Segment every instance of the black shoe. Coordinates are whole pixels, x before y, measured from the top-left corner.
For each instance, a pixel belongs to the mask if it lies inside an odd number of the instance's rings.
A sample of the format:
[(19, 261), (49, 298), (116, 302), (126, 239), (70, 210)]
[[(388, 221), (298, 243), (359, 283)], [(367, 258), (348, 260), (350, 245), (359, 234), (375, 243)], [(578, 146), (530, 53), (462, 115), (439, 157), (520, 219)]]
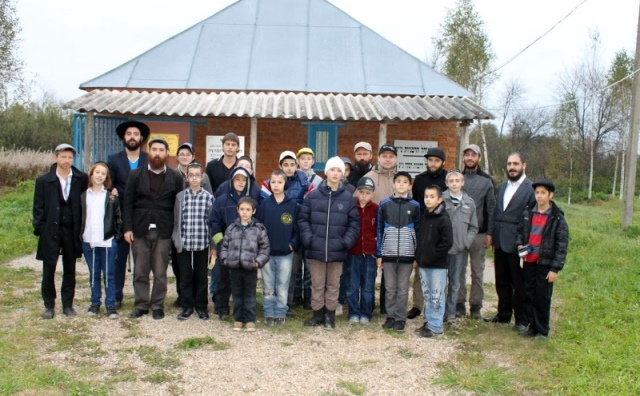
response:
[(481, 310), (481, 306), (479, 305), (472, 305), (470, 311), (470, 318), (474, 320), (478, 320), (482, 319)]
[(324, 320), (324, 328), (327, 330), (331, 330), (335, 329), (335, 310), (331, 311), (327, 310), (325, 311)]
[(71, 307), (66, 307), (68, 308), (63, 308), (63, 314), (68, 317), (72, 316), (76, 316), (76, 311)]
[(137, 308), (133, 310), (130, 315), (130, 318), (134, 319), (139, 318), (149, 313), (149, 310), (141, 309)]
[(466, 315), (466, 307), (464, 303), (457, 303), (456, 306), (456, 315), (455, 313), (456, 318), (464, 318)]
[(429, 338), (433, 337), (435, 335), (426, 325), (422, 327), (421, 326), (419, 333), (418, 333), (420, 337)]
[[(182, 312), (181, 313), (177, 315), (177, 319), (180, 320), (186, 320), (194, 313), (194, 309), (192, 308), (184, 308)], [(154, 320), (155, 318), (155, 309), (154, 311)]]
[(285, 324), (285, 318), (275, 318), (274, 321), (274, 325), (279, 326), (281, 326)]
[(152, 316), (154, 320), (160, 320), (164, 318), (165, 316), (163, 309), (154, 309), (152, 313)]
[(312, 299), (308, 298), (304, 300), (303, 307), (304, 310), (312, 310), (311, 305), (311, 300)]
[(91, 305), (88, 309), (87, 311), (88, 315), (95, 315), (99, 313), (99, 306), (93, 305)]
[(539, 334), (538, 332), (533, 325), (529, 325), (528, 329), (525, 331), (520, 332), (519, 336), (530, 338), (534, 337)]
[(226, 321), (229, 317), (229, 312), (225, 311), (218, 313), (219, 319), (221, 321)]
[(207, 310), (196, 310), (199, 318), (201, 320), (209, 320), (210, 318)]
[(107, 307), (107, 311), (106, 314), (109, 319), (118, 319), (119, 317), (119, 315), (115, 307)]
[(413, 319), (421, 315), (421, 310), (416, 307), (412, 307), (407, 313), (407, 319)]
[(116, 310), (117, 308), (117, 310), (122, 308), (122, 300), (116, 300), (114, 307)]
[(498, 316), (499, 315), (494, 315), (496, 316), (485, 318), (483, 318), (484, 321), (490, 323), (508, 323), (511, 321), (509, 320), (505, 320)]
[(299, 297), (294, 297), (292, 305), (293, 308), (297, 308), (298, 307), (303, 306), (304, 302), (303, 297), (301, 296)]
[(523, 324), (517, 324), (512, 327), (513, 332), (514, 331), (519, 332), (524, 332), (527, 330), (527, 326)]
[(42, 318), (45, 319), (53, 319), (55, 315), (55, 313), (53, 308), (46, 308), (42, 315)]
[(265, 317), (264, 322), (266, 326), (270, 326), (274, 325), (274, 323), (275, 319), (272, 317)]
[(304, 322), (304, 326), (307, 327), (314, 327), (320, 325), (324, 323), (324, 308), (323, 308), (319, 310), (314, 310), (313, 315), (311, 318)]
[(405, 331), (405, 322), (403, 321), (395, 321), (395, 322), (392, 329), (395, 331), (401, 332)]
[(414, 331), (416, 334), (420, 334), (420, 333), (426, 326), (426, 324), (423, 324), (422, 326), (414, 330)]
[(381, 308), (380, 310), (380, 314), (381, 316), (385, 316), (387, 313), (385, 308)]
[(395, 319), (391, 318), (387, 318), (385, 322), (382, 326), (383, 329), (392, 329), (395, 323)]
[(179, 297), (174, 301), (175, 302), (171, 305), (175, 308), (182, 308), (181, 302)]

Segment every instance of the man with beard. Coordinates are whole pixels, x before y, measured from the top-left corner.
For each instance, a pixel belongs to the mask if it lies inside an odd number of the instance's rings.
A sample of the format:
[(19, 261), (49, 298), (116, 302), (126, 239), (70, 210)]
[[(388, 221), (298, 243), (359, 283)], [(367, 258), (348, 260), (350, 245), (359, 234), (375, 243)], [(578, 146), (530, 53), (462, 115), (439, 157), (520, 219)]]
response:
[[(146, 124), (136, 121), (127, 121), (117, 126), (116, 132), (124, 144), (124, 150), (108, 156), (107, 162), (113, 186), (118, 192), (120, 208), (123, 208), (125, 191), (127, 180), (130, 172), (140, 167), (146, 167), (148, 159), (147, 153), (141, 150), (141, 146), (148, 137), (150, 132), (149, 128)], [(123, 297), (123, 289), (125, 282), (126, 270), (130, 247), (129, 242), (122, 240), (117, 243), (116, 267), (115, 270), (116, 309), (121, 309)]]
[(518, 223), (525, 209), (535, 205), (535, 198), (532, 183), (525, 175), (526, 163), (524, 156), (520, 153), (514, 152), (508, 156), (507, 165), (508, 180), (504, 182), (498, 187), (497, 194), (495, 215), (493, 221), (493, 240), (495, 268), (495, 284), (498, 297), (498, 311), (496, 315), (483, 320), (493, 323), (509, 323), (513, 313), (515, 316), (514, 331), (525, 331), (528, 325), (524, 305), (524, 290), (522, 270), (517, 249), (516, 237)]
[[(469, 259), (471, 270), (471, 284), (469, 300), (470, 306), (470, 318), (475, 319), (482, 319), (481, 310), (484, 296), (483, 279), (486, 249), (491, 245), (493, 232), (492, 228), (496, 202), (493, 179), (479, 167), (479, 163), (481, 156), (480, 148), (474, 144), (470, 144), (463, 149), (464, 174), (464, 185), (462, 189), (474, 200), (479, 229), (478, 233), (474, 239), (469, 250)], [(456, 309), (456, 316), (463, 317), (467, 314), (465, 304), (467, 291), (466, 284), (466, 264), (461, 273), (461, 280)]]
[(372, 146), (367, 142), (358, 142), (354, 148), (355, 165), (354, 163), (346, 180), (355, 187), (354, 188), (358, 186), (358, 181), (365, 175), (373, 169), (372, 160)]
[(223, 154), (220, 158), (211, 160), (206, 167), (206, 173), (211, 183), (211, 186), (214, 196), (219, 186), (229, 180), (230, 172), (234, 168), (237, 161), (237, 155), (239, 151), (240, 139), (234, 132), (228, 132), (222, 139), (222, 144)]
[[(427, 170), (416, 176), (412, 188), (412, 196), (420, 205), (420, 215), (426, 214), (426, 207), (424, 201), (424, 193), (426, 188), (433, 185), (438, 186), (442, 192), (447, 191), (446, 180), (447, 173), (443, 166), (446, 160), (446, 156), (443, 150), (437, 147), (429, 147), (425, 156), (427, 163)], [(420, 315), (424, 307), (424, 299), (418, 270), (414, 270), (413, 291), (413, 306), (407, 313), (407, 319), (413, 319)]]
[[(162, 138), (158, 137), (149, 141), (149, 163), (147, 167), (139, 168), (130, 173), (125, 192), (123, 211), (123, 228), (125, 240), (131, 244), (135, 263), (134, 272), (134, 283), (135, 305), (130, 317), (138, 318), (148, 313), (150, 308), (153, 312), (153, 319), (158, 320), (164, 318), (164, 302), (167, 290), (167, 270), (170, 250), (172, 245), (171, 236), (173, 229), (173, 212), (176, 195), (184, 189), (183, 179), (178, 171), (168, 168), (165, 163), (168, 157), (168, 143)], [(149, 298), (149, 272), (153, 272), (153, 289)]]

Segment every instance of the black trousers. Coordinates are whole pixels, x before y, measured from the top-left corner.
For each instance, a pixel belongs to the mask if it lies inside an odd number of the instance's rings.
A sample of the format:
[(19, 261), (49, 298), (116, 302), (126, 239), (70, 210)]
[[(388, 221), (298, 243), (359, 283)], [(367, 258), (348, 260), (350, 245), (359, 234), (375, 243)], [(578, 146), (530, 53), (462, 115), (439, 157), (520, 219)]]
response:
[(507, 253), (498, 248), (494, 250), (495, 274), (495, 280), (496, 290), (498, 297), (498, 316), (504, 321), (510, 321), (513, 313), (515, 316), (515, 323), (521, 325), (527, 325), (528, 321), (526, 315), (524, 305), (524, 288), (522, 268), (520, 266), (520, 258), (517, 253)]
[(201, 311), (206, 311), (208, 302), (208, 255), (209, 249), (198, 251), (183, 251), (177, 254), (177, 262), (181, 276), (180, 281), (180, 289), (182, 293), (180, 296), (180, 301), (183, 308), (195, 308)]
[[(72, 308), (75, 293), (75, 289), (76, 277), (75, 279), (76, 263), (75, 244), (76, 238), (71, 234), (61, 234), (59, 238), (63, 265), (63, 273), (61, 289), (61, 297), (63, 308)], [(49, 308), (53, 309), (55, 306), (56, 293), (55, 282), (55, 273), (58, 259), (57, 255), (55, 261), (47, 260), (43, 261), (43, 271), (41, 288), (41, 292), (45, 308)]]
[(533, 263), (524, 263), (523, 276), (525, 292), (525, 309), (527, 318), (531, 326), (534, 326), (537, 332), (548, 337), (549, 331), (549, 324), (551, 303), (551, 299), (553, 291), (553, 283), (549, 283), (546, 278), (550, 270), (550, 266), (540, 265)]
[(230, 312), (229, 301), (231, 294), (229, 268), (221, 264), (219, 259), (212, 271), (217, 271), (217, 281), (213, 299), (216, 314), (227, 314)]
[(256, 296), (257, 274), (257, 270), (248, 270), (240, 268), (230, 270), (231, 291), (233, 296), (234, 310), (233, 314), (235, 322), (248, 323), (255, 323), (256, 319)]

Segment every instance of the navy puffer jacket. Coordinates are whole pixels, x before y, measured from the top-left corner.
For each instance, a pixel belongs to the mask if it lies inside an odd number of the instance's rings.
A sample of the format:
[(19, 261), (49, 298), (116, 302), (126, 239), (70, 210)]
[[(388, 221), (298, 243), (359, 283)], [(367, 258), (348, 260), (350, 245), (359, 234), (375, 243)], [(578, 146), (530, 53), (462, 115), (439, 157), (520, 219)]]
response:
[(360, 219), (354, 198), (341, 187), (333, 192), (327, 185), (325, 180), (319, 186), (308, 194), (303, 203), (298, 222), (301, 241), (305, 247), (309, 258), (325, 262), (338, 262), (345, 261), (348, 255), (347, 251), (355, 244), (359, 234)]

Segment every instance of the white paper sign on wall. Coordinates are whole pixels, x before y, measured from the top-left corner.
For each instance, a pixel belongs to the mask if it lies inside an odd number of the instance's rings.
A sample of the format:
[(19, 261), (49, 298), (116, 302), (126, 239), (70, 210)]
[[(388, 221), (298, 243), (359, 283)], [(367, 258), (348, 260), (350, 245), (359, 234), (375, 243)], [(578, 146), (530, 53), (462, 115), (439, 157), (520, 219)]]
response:
[(394, 144), (398, 152), (398, 164), (397, 162), (398, 171), (405, 171), (410, 173), (414, 177), (418, 174), (426, 170), (426, 160), (424, 156), (427, 152), (428, 148), (438, 146), (437, 141), (422, 141), (400, 140), (395, 140)]
[[(207, 164), (211, 160), (220, 158), (223, 155), (222, 142), (223, 135), (210, 135), (206, 137), (206, 160)], [(245, 136), (239, 136), (240, 144), (239, 151), (237, 155), (239, 157), (244, 155), (245, 145)]]

